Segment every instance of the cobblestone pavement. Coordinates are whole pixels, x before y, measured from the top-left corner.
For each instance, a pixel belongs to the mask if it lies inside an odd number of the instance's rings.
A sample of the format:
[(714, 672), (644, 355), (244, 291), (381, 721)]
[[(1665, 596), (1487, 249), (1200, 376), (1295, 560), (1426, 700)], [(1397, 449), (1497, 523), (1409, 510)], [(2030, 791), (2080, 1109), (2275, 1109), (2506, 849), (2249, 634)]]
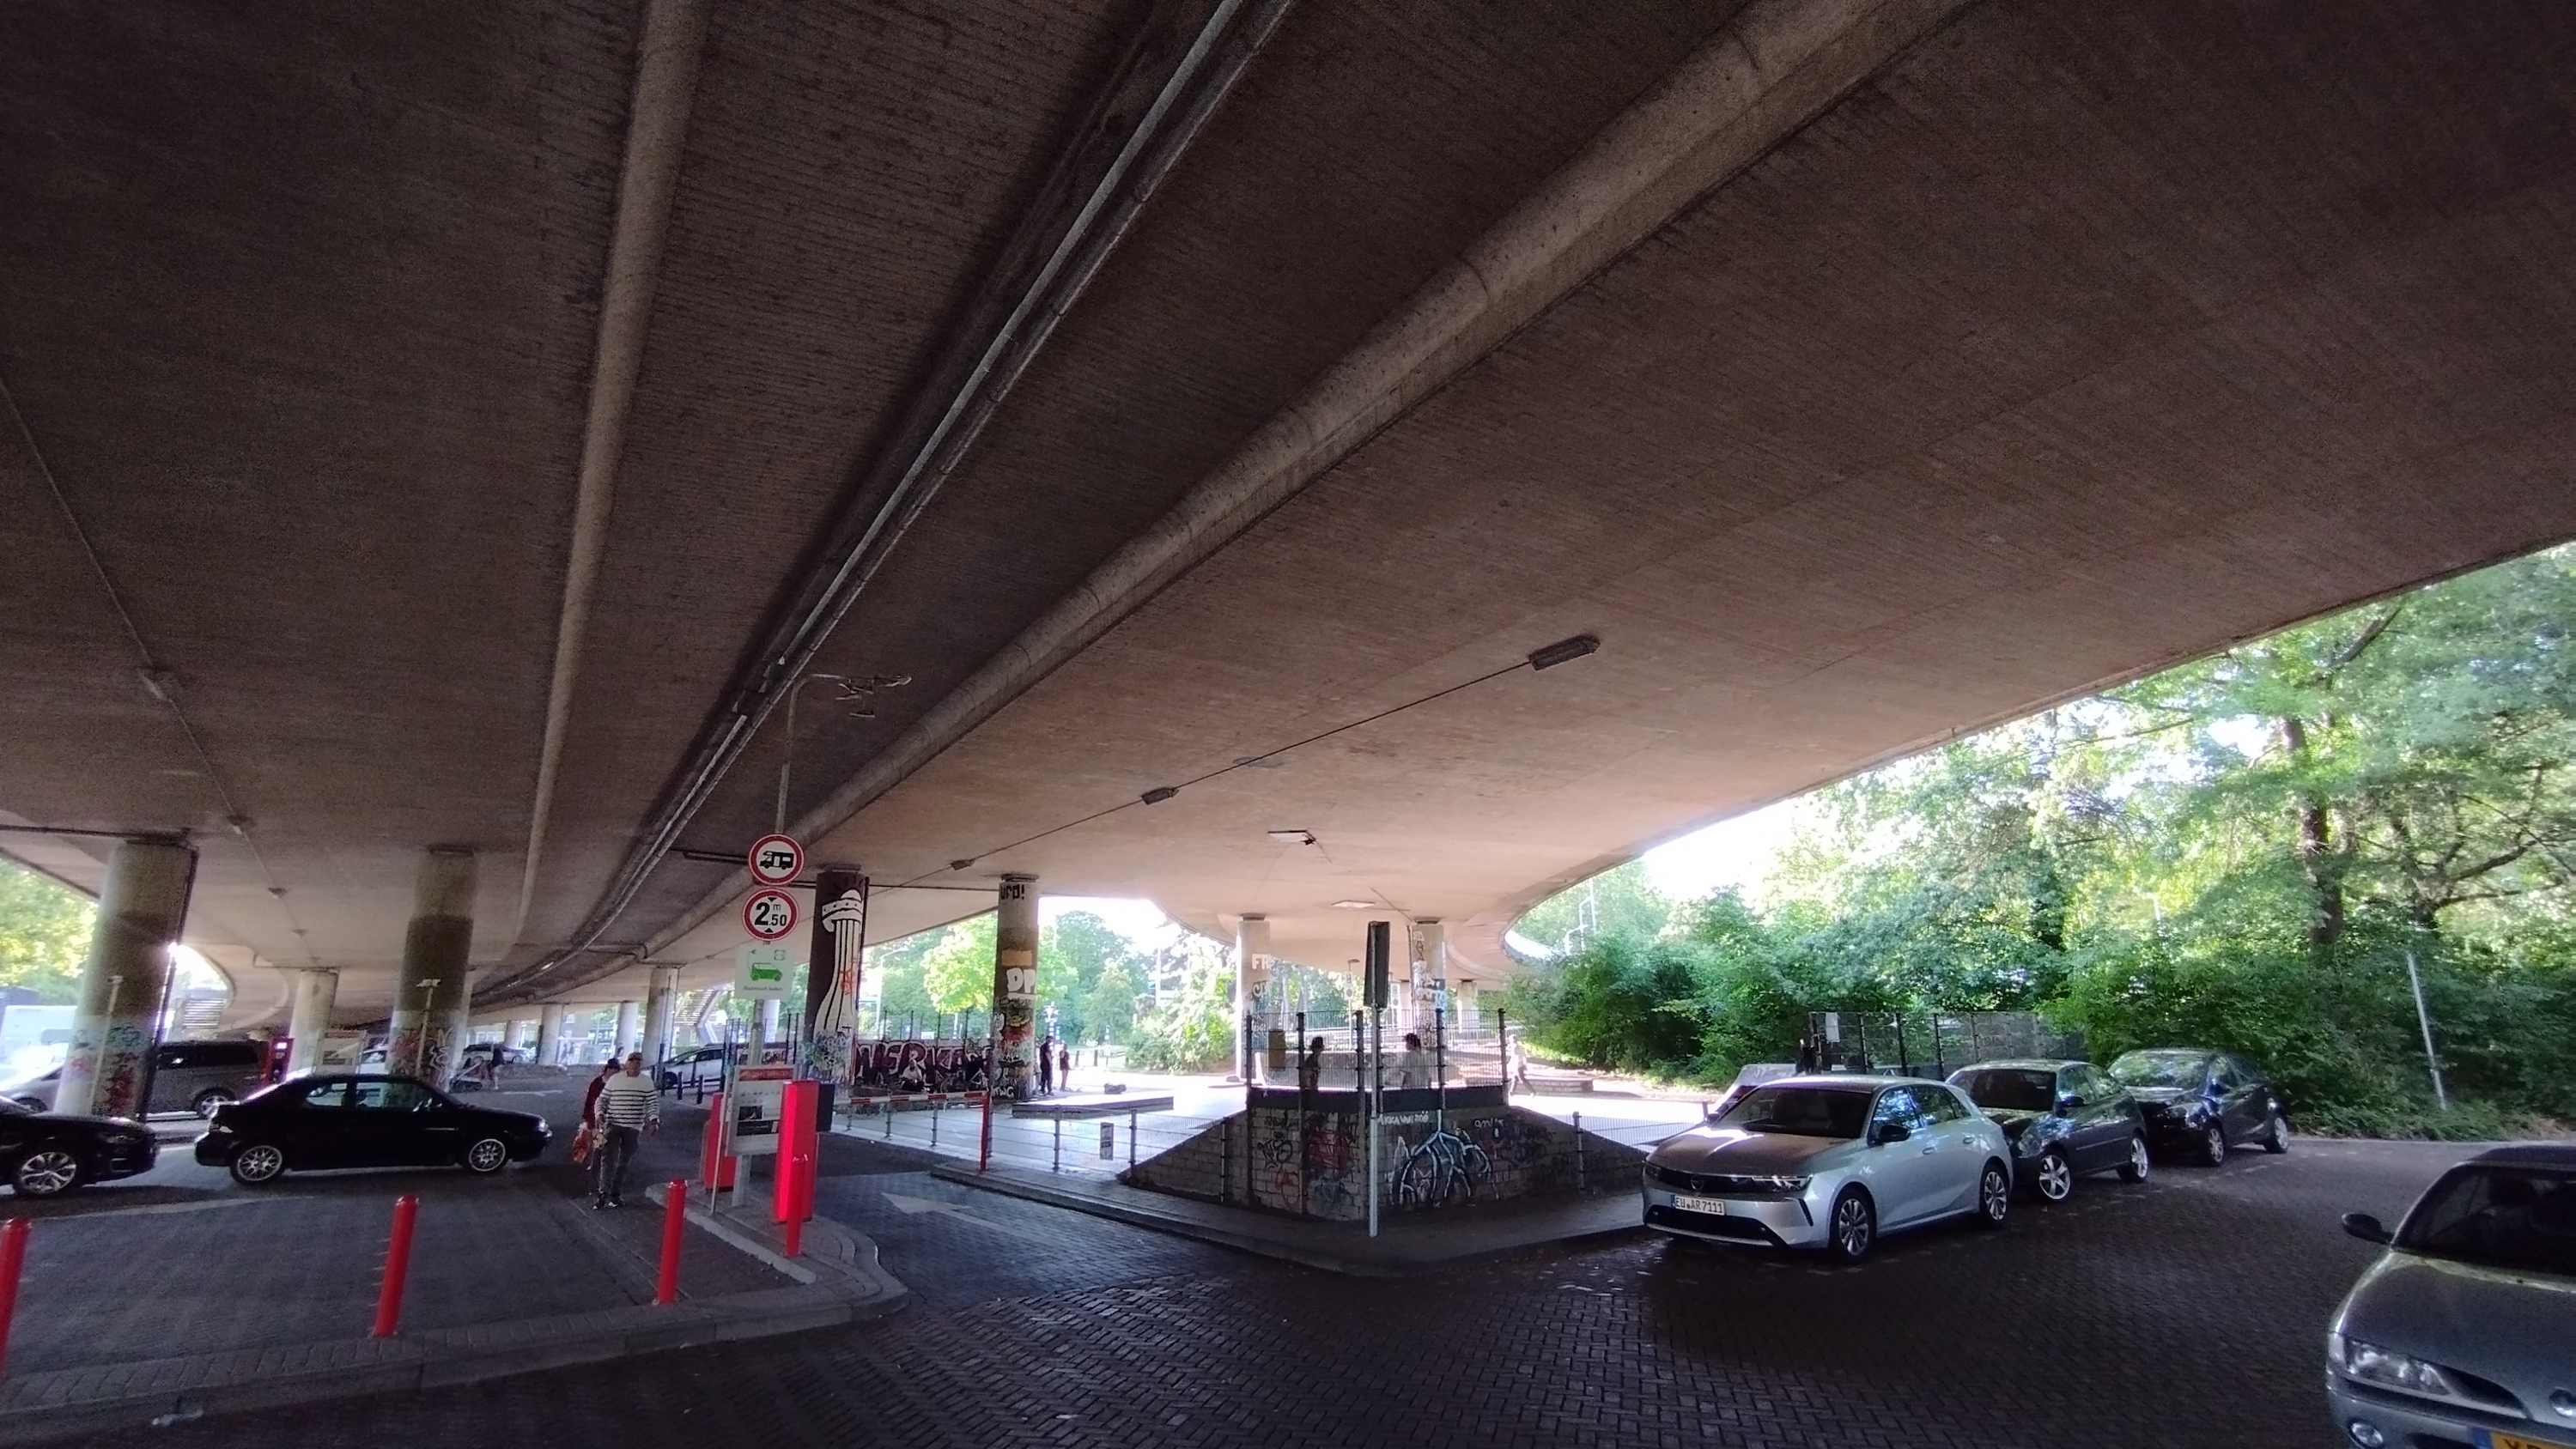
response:
[[(455, 1169), (292, 1174), (270, 1188), (242, 1189), (219, 1170), (196, 1166), (186, 1134), (174, 1133), (152, 1173), (44, 1202), (8, 1202), (0, 1213), (35, 1221), (8, 1357), (10, 1370), (28, 1372), (222, 1350), (365, 1336), (371, 1324), (394, 1198), (407, 1192), (422, 1198), (403, 1318), (413, 1332), (650, 1302), (663, 1218), (642, 1194), (649, 1182), (687, 1174), (694, 1138), (681, 1123), (640, 1153), (624, 1212), (592, 1213), (584, 1204), (584, 1175), (566, 1159), (578, 1089), (551, 1082), (472, 1098), (503, 1109), (538, 1111), (556, 1120), (558, 1138), (545, 1160), (482, 1179)], [(744, 1254), (692, 1229), (684, 1249), (683, 1290), (698, 1296), (783, 1286), (789, 1281)]]
[[(1036, 1205), (963, 1199), (969, 1213), (1047, 1237), (984, 1230), (944, 1212), (888, 1257), (926, 1302), (875, 1325), (290, 1413), (229, 1417), (107, 1441), (181, 1449), (344, 1444), (708, 1445), (1385, 1445), (2134, 1446), (2330, 1446), (2317, 1363), (2324, 1317), (2371, 1252), (2336, 1230), (2342, 1210), (2396, 1213), (2460, 1148), (2303, 1142), (2287, 1157), (2241, 1156), (2217, 1171), (2165, 1167), (2143, 1188), (2090, 1179), (2063, 1209), (2025, 1208), (2005, 1234), (1945, 1228), (1890, 1240), (1858, 1271), (1646, 1239), (1400, 1281), (1360, 1281), (1194, 1248)], [(910, 1185), (902, 1159), (835, 1156), (828, 1190), (884, 1227), (902, 1212), (863, 1201)]]

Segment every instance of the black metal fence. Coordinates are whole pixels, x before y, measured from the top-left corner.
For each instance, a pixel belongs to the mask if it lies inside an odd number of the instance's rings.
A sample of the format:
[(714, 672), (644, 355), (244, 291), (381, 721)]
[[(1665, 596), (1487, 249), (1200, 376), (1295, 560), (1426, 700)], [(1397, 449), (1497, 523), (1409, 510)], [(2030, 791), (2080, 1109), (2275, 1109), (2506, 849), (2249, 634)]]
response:
[(2059, 1029), (2032, 1011), (1999, 1012), (1812, 1012), (1798, 1065), (1809, 1071), (1895, 1072), (1908, 1075), (1941, 1076), (1975, 1062), (2005, 1058), (2085, 1058), (2086, 1051), (2082, 1033)]

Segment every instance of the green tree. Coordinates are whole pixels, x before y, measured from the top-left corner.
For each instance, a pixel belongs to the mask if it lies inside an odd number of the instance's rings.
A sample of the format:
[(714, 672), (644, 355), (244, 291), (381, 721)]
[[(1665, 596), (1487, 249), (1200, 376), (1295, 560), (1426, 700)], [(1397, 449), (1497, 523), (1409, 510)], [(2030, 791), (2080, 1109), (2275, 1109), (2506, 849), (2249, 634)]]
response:
[(0, 860), (0, 984), (32, 989), (43, 1003), (64, 1004), (74, 1002), (94, 927), (96, 907), (88, 898), (12, 861)]
[(990, 1008), (994, 982), (996, 917), (988, 912), (944, 929), (922, 960), (922, 980), (932, 1008), (938, 1014)]

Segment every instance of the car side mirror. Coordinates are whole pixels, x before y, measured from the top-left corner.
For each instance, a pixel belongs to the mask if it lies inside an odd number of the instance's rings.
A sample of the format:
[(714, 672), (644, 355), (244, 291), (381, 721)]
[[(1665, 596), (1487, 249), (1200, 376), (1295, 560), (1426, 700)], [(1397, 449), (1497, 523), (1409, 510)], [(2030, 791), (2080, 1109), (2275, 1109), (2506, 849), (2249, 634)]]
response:
[(2069, 1092), (2058, 1095), (2055, 1105), (2059, 1114), (2071, 1114), (2084, 1106), (2084, 1100), (2079, 1094)]
[(2355, 1212), (2343, 1214), (2341, 1225), (2346, 1233), (2356, 1238), (2379, 1245), (2389, 1244), (2393, 1239), (2393, 1234), (2373, 1215)]
[(1872, 1137), (1874, 1145), (1884, 1145), (1903, 1142), (1911, 1137), (1910, 1129), (1905, 1124), (1889, 1122), (1877, 1124), (1873, 1131)]

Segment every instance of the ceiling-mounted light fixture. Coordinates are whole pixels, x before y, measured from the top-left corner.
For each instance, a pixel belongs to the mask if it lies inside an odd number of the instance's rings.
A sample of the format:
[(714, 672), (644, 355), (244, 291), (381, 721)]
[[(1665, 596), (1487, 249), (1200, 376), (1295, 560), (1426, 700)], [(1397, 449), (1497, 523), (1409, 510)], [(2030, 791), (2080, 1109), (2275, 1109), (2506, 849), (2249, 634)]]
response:
[(1364, 900), (1340, 900), (1333, 903), (1334, 908), (1356, 910), (1369, 910), (1378, 908), (1376, 902)]
[(1266, 832), (1269, 839), (1275, 843), (1288, 846), (1312, 845), (1317, 843), (1316, 838), (1310, 831), (1299, 829), (1273, 829)]
[(1176, 796), (1179, 792), (1177, 787), (1163, 786), (1147, 790), (1140, 796), (1142, 803), (1149, 805), (1160, 803)]
[(1527, 657), (1530, 667), (1535, 671), (1541, 671), (1596, 652), (1601, 644), (1596, 636), (1585, 634), (1566, 639), (1531, 652)]

